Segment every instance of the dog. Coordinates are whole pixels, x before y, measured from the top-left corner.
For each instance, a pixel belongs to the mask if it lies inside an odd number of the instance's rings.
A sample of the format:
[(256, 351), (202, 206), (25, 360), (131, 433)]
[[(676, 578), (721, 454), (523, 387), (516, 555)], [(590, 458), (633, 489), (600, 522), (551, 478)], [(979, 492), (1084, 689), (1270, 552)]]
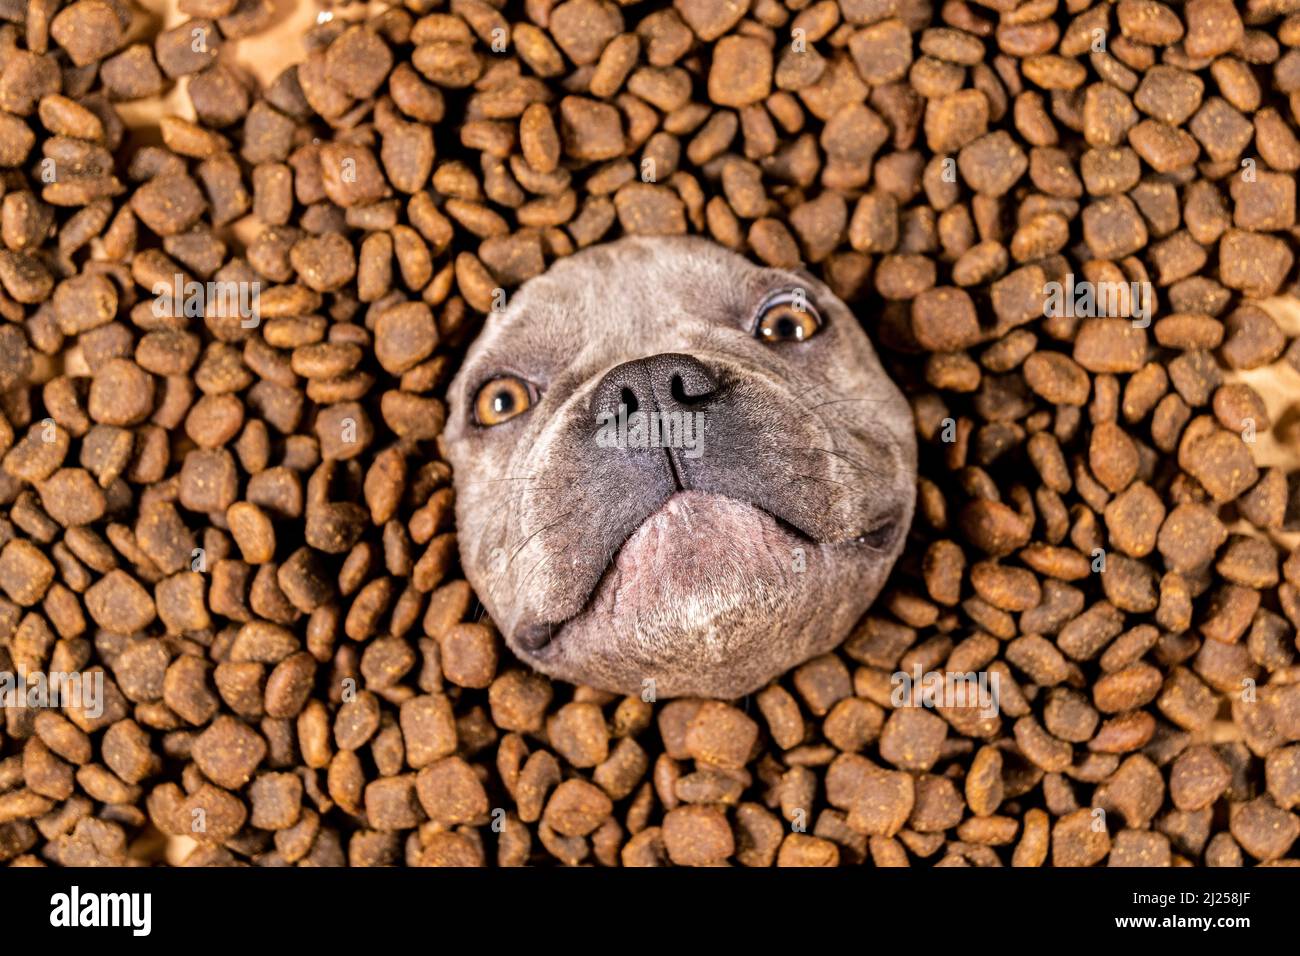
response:
[(910, 407), (886, 373), (856, 317), (823, 283), (803, 272), (761, 267), (707, 239), (630, 237), (577, 252), (526, 282), (485, 323), (451, 384), (442, 448), (453, 469), (460, 554), (464, 573), (515, 655), (550, 677), (649, 700), (677, 696), (740, 698), (842, 641), (872, 603), (904, 545), (916, 499), (916, 448)]

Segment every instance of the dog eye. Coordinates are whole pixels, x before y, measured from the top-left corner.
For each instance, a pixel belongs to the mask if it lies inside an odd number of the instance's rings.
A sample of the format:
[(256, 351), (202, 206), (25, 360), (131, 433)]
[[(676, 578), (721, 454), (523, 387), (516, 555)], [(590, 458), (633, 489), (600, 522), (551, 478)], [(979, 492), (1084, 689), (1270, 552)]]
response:
[(803, 289), (781, 291), (769, 297), (760, 308), (755, 330), (755, 335), (765, 342), (773, 344), (783, 342), (802, 342), (814, 335), (821, 327), (821, 317)]
[(489, 427), (501, 424), (527, 411), (533, 402), (533, 390), (527, 382), (515, 376), (500, 376), (490, 380), (480, 387), (475, 400), (475, 417), (478, 424)]

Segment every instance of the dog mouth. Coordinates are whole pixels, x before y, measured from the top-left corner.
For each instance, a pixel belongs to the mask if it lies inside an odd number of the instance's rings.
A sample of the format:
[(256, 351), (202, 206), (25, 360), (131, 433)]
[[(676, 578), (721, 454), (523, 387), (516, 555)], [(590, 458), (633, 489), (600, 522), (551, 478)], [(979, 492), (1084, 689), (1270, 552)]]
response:
[(513, 635), (514, 641), (522, 650), (541, 655), (554, 648), (566, 627), (581, 619), (610, 618), (628, 612), (641, 621), (663, 602), (687, 601), (704, 590), (715, 607), (724, 598), (739, 601), (753, 598), (744, 587), (730, 587), (727, 582), (774, 582), (793, 587), (802, 573), (817, 573), (810, 565), (815, 556), (862, 552), (886, 553), (897, 540), (902, 514), (886, 514), (860, 533), (832, 542), (821, 540), (782, 517), (754, 503), (719, 494), (694, 490), (677, 490), (646, 516), (639, 526), (606, 556), (603, 567), (578, 610), (561, 620), (521, 624)]

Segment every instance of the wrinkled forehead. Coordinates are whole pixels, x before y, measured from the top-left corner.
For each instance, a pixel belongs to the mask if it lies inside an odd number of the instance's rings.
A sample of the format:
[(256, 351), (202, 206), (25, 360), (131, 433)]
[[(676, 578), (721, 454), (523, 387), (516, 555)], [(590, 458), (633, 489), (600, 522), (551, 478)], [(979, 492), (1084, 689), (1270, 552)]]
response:
[(555, 263), (548, 272), (525, 283), (509, 300), (503, 311), (489, 317), (469, 359), (507, 349), (516, 359), (526, 356), (574, 355), (575, 345), (599, 342), (612, 349), (654, 348), (658, 336), (680, 332), (684, 323), (734, 325), (738, 316), (746, 315), (771, 282), (771, 276), (742, 257), (705, 241), (686, 239), (626, 239), (579, 253)]

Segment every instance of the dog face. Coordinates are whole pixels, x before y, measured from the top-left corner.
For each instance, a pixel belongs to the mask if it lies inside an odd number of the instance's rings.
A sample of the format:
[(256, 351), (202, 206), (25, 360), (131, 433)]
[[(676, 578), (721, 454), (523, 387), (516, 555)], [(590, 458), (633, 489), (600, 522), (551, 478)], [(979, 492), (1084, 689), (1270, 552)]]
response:
[(627, 238), (564, 258), (517, 290), (504, 312), (491, 316), (451, 385), (444, 448), (453, 467), (461, 559), (466, 576), (517, 656), (549, 676), (621, 693), (737, 698), (840, 642), (875, 598), (903, 545), (915, 500), (916, 454), (910, 410), (852, 313), (823, 284), (806, 275), (759, 267), (709, 241), (696, 238)]

